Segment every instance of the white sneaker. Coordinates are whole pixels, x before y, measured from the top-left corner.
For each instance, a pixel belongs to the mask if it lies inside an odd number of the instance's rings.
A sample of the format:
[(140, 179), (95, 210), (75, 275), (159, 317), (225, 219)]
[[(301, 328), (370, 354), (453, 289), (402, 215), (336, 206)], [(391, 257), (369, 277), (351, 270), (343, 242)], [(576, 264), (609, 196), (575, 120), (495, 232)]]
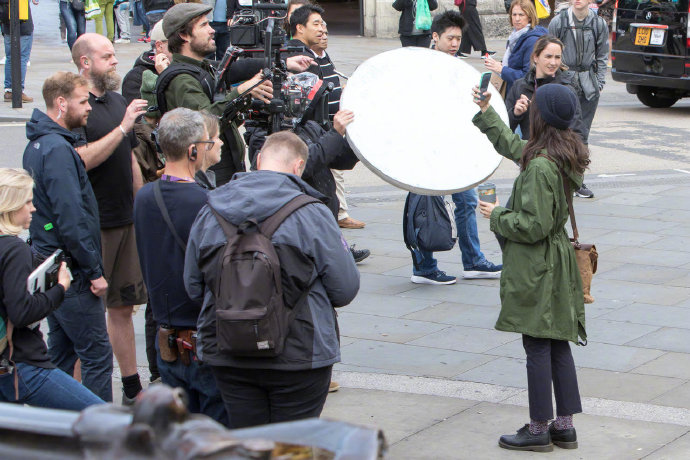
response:
[(6, 57), (3, 57), (1, 61), (0, 59), (0, 65), (5, 65), (6, 61)]
[(131, 43), (131, 40), (128, 38), (119, 38), (114, 41), (114, 43), (119, 44), (127, 44)]

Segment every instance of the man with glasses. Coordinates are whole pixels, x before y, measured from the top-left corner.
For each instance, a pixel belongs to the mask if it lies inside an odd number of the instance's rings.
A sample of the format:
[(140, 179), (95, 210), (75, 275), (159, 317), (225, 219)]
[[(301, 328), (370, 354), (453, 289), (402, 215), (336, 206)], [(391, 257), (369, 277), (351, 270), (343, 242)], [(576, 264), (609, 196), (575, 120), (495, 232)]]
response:
[(207, 201), (207, 191), (195, 182), (194, 175), (207, 164), (207, 156), (211, 155), (216, 141), (210, 139), (201, 113), (184, 108), (178, 108), (164, 114), (159, 125), (157, 139), (166, 160), (164, 172), (160, 180), (145, 185), (136, 196), (134, 207), (134, 223), (141, 267), (158, 333), (158, 367), (163, 383), (184, 389), (189, 396), (189, 411), (204, 414), (227, 426), (228, 421), (224, 406), (209, 366), (195, 358), (196, 325), (201, 306), (187, 296), (183, 283), (185, 249), (190, 230), (197, 214)]

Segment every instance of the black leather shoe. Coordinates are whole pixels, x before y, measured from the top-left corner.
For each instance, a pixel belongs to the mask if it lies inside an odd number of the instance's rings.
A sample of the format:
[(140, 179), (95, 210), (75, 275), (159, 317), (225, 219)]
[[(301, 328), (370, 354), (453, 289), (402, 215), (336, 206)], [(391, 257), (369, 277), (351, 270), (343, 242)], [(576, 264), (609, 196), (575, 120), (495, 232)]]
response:
[(499, 441), (499, 446), (506, 449), (513, 450), (531, 451), (538, 452), (550, 452), (554, 450), (549, 431), (538, 435), (534, 435), (529, 432), (529, 424), (526, 424), (513, 435), (502, 435)]
[(561, 430), (556, 429), (553, 423), (549, 427), (549, 431), (551, 438), (552, 442), (557, 446), (564, 449), (575, 449), (578, 447), (576, 431), (575, 428), (572, 428)]
[(354, 259), (355, 263), (358, 263), (369, 257), (370, 253), (369, 249), (364, 249), (360, 250), (355, 248), (355, 245), (352, 245), (350, 248), (351, 253)]

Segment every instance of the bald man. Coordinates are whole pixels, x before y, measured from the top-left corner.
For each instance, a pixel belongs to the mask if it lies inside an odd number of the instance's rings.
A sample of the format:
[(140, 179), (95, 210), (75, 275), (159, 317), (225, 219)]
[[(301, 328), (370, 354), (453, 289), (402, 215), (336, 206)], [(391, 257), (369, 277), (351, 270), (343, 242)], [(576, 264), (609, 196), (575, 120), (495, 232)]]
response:
[(145, 113), (147, 102), (142, 99), (135, 99), (128, 107), (124, 98), (114, 91), (119, 88), (121, 78), (116, 72), (117, 61), (112, 43), (105, 37), (99, 34), (87, 33), (78, 38), (72, 48), (72, 58), (80, 73), (89, 83), (89, 100), (92, 110), (83, 133), (87, 143), (77, 149), (86, 167), (98, 203), (100, 220), (103, 267), (108, 286), (104, 299), (107, 310), (107, 323), (110, 340), (121, 371), (123, 389), (122, 404), (132, 404), (137, 394), (142, 388), (137, 371), (134, 332), (132, 317), (133, 305), (146, 304), (147, 298), (136, 249), (133, 224), (133, 197), (142, 184), (141, 172), (131, 150), (139, 144), (132, 128), (137, 117)]

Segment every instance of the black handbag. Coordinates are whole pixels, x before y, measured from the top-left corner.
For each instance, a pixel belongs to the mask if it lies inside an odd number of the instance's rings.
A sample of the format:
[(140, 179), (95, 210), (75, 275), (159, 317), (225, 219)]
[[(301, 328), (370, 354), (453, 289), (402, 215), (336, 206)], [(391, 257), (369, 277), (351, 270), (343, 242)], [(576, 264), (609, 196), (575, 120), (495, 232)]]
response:
[(432, 252), (452, 250), (458, 237), (454, 221), (451, 216), (450, 204), (446, 203), (443, 196), (431, 196), (408, 193), (405, 204), (403, 223), (404, 242), (410, 251), (414, 248)]

